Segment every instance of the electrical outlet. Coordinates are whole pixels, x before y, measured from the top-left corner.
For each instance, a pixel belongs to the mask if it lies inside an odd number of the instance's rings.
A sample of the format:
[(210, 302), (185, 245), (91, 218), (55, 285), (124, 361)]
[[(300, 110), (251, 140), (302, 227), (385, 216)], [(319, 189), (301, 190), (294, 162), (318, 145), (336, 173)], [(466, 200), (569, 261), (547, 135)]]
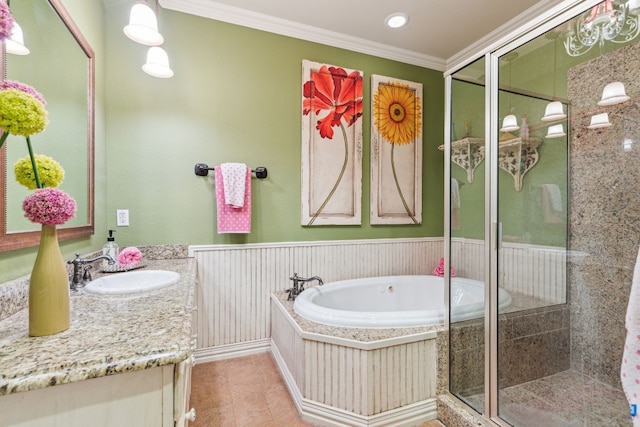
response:
[(129, 210), (127, 209), (118, 209), (117, 212), (117, 226), (129, 226)]

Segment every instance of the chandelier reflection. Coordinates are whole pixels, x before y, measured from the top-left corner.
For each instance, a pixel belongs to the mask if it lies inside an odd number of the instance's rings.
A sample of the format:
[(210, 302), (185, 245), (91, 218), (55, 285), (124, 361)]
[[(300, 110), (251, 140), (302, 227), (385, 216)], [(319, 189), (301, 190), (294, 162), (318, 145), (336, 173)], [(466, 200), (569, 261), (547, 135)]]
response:
[(569, 56), (577, 57), (584, 54), (597, 45), (601, 48), (605, 42), (626, 43), (637, 37), (640, 33), (640, 0), (630, 0), (626, 1), (614, 0), (606, 0), (587, 11), (568, 24), (572, 26), (565, 34), (564, 45)]

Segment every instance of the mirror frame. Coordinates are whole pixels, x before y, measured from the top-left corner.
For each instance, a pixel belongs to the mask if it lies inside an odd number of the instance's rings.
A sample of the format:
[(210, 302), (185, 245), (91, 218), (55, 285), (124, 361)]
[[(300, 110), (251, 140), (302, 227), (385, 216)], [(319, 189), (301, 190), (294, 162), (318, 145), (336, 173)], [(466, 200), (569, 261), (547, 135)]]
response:
[[(47, 0), (76, 41), (87, 57), (87, 122), (88, 126), (87, 145), (87, 160), (88, 164), (87, 173), (87, 190), (88, 198), (87, 221), (84, 225), (72, 227), (59, 226), (57, 234), (60, 241), (85, 237), (94, 234), (94, 159), (95, 89), (95, 54), (88, 42), (60, 0)], [(41, 231), (7, 232), (7, 217), (6, 213), (7, 205), (7, 189), (8, 169), (6, 165), (6, 144), (0, 151), (0, 176), (4, 177), (4, 181), (0, 186), (0, 252), (4, 252), (39, 245)], [(0, 46), (0, 52), (2, 59), (0, 63), (0, 76), (5, 80), (6, 60), (3, 42)]]

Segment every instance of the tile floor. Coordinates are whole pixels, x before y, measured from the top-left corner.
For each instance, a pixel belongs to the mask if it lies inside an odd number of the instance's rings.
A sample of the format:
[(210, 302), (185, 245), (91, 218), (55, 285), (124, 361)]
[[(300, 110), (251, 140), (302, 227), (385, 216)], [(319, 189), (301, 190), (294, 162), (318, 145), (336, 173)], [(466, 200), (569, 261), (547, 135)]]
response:
[[(303, 421), (298, 414), (284, 382), (281, 378), (276, 364), (269, 352), (245, 357), (213, 362), (197, 364), (193, 367), (192, 380), (191, 406), (196, 409), (196, 420), (189, 425), (192, 427), (300, 427), (313, 425)], [(445, 427), (442, 423), (435, 421), (430, 421), (418, 427)]]
[[(502, 418), (516, 426), (575, 427), (631, 427), (632, 423), (627, 402), (622, 390), (605, 384), (573, 370), (568, 370), (546, 377), (500, 390), (499, 396), (500, 412)], [(484, 405), (483, 395), (474, 395), (464, 399), (473, 406), (480, 408)]]

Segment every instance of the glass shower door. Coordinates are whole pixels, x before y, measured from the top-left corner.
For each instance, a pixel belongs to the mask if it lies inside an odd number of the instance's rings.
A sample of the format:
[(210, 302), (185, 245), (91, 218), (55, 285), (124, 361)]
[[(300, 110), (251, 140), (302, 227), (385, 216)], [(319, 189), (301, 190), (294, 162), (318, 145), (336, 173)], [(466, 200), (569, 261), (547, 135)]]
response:
[[(564, 425), (540, 397), (549, 393), (555, 378), (570, 368), (570, 343), (569, 310), (567, 305), (566, 264), (568, 200), (568, 141), (567, 116), (570, 106), (565, 96), (566, 80), (555, 69), (554, 55), (560, 55), (554, 45), (562, 40), (534, 40), (500, 57), (498, 65), (498, 117), (497, 166), (497, 294), (491, 301), (497, 305), (497, 356), (498, 416), (511, 424), (519, 426), (559, 426)], [(550, 111), (549, 104), (552, 100), (560, 113), (552, 117), (544, 116)], [(536, 75), (544, 75), (545, 79), (535, 79)], [(537, 64), (534, 72), (530, 66)]]
[(454, 74), (451, 80), (451, 109), (449, 173), (450, 177), (450, 262), (451, 270), (449, 330), (450, 334), (449, 369), (450, 391), (480, 413), (484, 413), (485, 397), (485, 326), (484, 308), (472, 315), (461, 315), (457, 304), (465, 299), (464, 290), (459, 283), (461, 278), (467, 279), (484, 294), (484, 259), (485, 237), (484, 225), (485, 197), (485, 168), (484, 164), (485, 142), (485, 110), (484, 59), (480, 59)]

